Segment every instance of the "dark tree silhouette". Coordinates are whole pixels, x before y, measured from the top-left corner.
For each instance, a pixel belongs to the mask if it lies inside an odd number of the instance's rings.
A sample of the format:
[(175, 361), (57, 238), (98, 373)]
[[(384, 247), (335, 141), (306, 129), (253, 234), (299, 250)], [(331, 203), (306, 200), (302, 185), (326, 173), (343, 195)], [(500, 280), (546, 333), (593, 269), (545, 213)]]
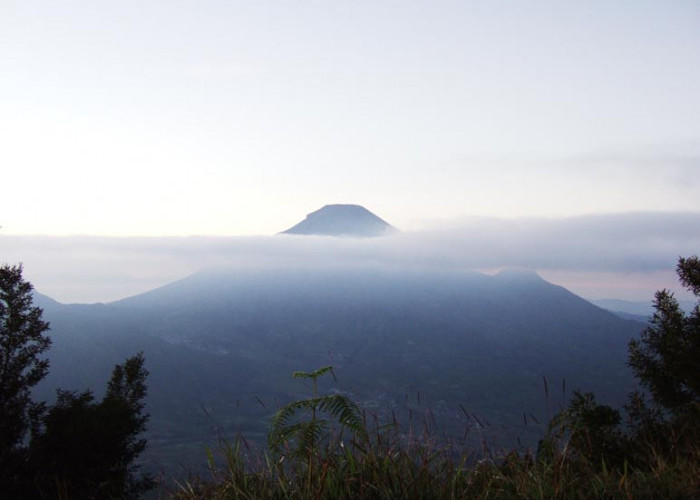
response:
[(33, 463), (37, 473), (37, 482), (44, 496), (54, 496), (67, 495), (71, 498), (135, 498), (154, 484), (149, 476), (138, 477), (134, 461), (146, 446), (146, 441), (138, 437), (144, 429), (149, 416), (144, 413), (145, 381), (148, 373), (144, 367), (144, 356), (140, 353), (114, 368), (106, 393), (101, 402), (96, 403), (91, 391), (77, 392), (59, 391), (56, 404), (51, 407), (43, 420), (44, 428), (32, 440)]
[(22, 266), (1, 265), (0, 270), (0, 497), (5, 498), (76, 498), (85, 499), (134, 498), (152, 486), (153, 482), (149, 476), (137, 477), (134, 461), (146, 446), (146, 440), (139, 438), (149, 417), (144, 411), (147, 373), (142, 352), (114, 368), (103, 400), (96, 404), (91, 391), (77, 392), (59, 391), (56, 403), (50, 406), (32, 401), (31, 390), (48, 372), (49, 361), (40, 357), (50, 346), (51, 341), (45, 334), (50, 324), (42, 319), (42, 309), (33, 306), (32, 285), (22, 278)]
[[(642, 334), (640, 340), (632, 340), (629, 345), (630, 353), (629, 363), (640, 382), (649, 392), (655, 403), (677, 416), (688, 411), (697, 411), (700, 404), (700, 368), (698, 364), (700, 357), (700, 305), (696, 305), (688, 316), (682, 311), (672, 293), (664, 289), (656, 293), (654, 305), (656, 311), (649, 326)], [(676, 269), (682, 284), (700, 298), (700, 261), (697, 256), (686, 258), (680, 258)]]
[(11, 495), (26, 481), (27, 471), (27, 454), (26, 439), (30, 428), (36, 424), (44, 408), (43, 404), (34, 403), (31, 398), (31, 389), (46, 376), (48, 369), (48, 360), (39, 358), (51, 345), (50, 339), (44, 335), (49, 328), (49, 324), (42, 320), (42, 309), (33, 306), (32, 285), (22, 278), (22, 265), (13, 266), (4, 265), (0, 267), (0, 483), (5, 494)]
[(619, 427), (621, 417), (619, 412), (609, 406), (598, 404), (593, 394), (574, 391), (571, 401), (568, 408), (559, 413), (550, 421), (545, 438), (539, 443), (538, 456), (543, 459), (552, 460), (560, 443), (566, 438), (568, 449), (574, 459), (584, 458), (596, 467), (602, 467), (603, 461), (608, 465), (620, 465), (623, 460), (623, 450), (622, 433)]
[[(647, 395), (639, 391), (632, 393), (626, 407), (628, 425), (624, 429), (619, 427), (620, 415), (617, 410), (597, 403), (593, 394), (575, 392), (568, 408), (557, 415), (550, 423), (547, 435), (540, 444), (538, 456), (551, 459), (565, 437), (568, 449), (595, 467), (622, 465), (626, 461), (632, 461), (639, 467), (644, 461), (648, 467), (656, 458), (687, 457), (695, 461), (700, 440), (700, 317), (700, 303), (686, 316), (671, 292), (665, 289), (657, 292), (654, 301), (655, 312), (649, 326), (642, 332), (640, 338), (629, 342), (629, 363), (636, 377), (652, 398), (651, 405), (647, 400)], [(700, 299), (700, 259), (693, 257), (678, 259), (677, 272), (681, 283)]]

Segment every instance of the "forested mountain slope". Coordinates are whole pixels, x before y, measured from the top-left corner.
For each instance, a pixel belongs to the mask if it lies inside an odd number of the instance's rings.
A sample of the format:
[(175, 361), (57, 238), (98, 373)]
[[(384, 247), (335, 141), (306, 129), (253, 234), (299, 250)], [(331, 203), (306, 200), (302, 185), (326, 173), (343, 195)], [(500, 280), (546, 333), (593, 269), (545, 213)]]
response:
[[(377, 268), (347, 269), (208, 270), (147, 293), (109, 304), (64, 305), (39, 297), (39, 302), (52, 326), (51, 371), (38, 393), (49, 398), (53, 388), (103, 387), (112, 367), (127, 355), (143, 350), (149, 371), (150, 459), (165, 463), (174, 460), (201, 463), (202, 441), (215, 439), (220, 431), (231, 435), (241, 431), (252, 440), (261, 440), (276, 405), (287, 401), (303, 390), (289, 377), (293, 371), (332, 364), (339, 378), (330, 388), (347, 393), (363, 407), (388, 415), (392, 410), (405, 421), (429, 407), (439, 429), (460, 437), (469, 428), (473, 439), (491, 438), (509, 447), (517, 436), (524, 443), (533, 444), (543, 429), (530, 417), (525, 427), (523, 412), (544, 423), (573, 388), (595, 391), (602, 402), (620, 405), (634, 384), (626, 364), (628, 342), (644, 325), (620, 318), (531, 273), (503, 272), (494, 276), (468, 272), (455, 273)], [(462, 407), (479, 418), (479, 425), (464, 415)]]

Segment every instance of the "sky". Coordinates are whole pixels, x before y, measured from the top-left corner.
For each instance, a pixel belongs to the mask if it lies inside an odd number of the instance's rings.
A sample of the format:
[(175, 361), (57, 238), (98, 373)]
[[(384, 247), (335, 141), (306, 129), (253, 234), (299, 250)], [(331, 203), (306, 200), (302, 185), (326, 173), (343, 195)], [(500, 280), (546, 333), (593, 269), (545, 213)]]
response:
[[(282, 231), (327, 203), (360, 203), (403, 231), (423, 234), (439, 228), (462, 227), (462, 236), (475, 228), (465, 221), (494, 219), (506, 224), (559, 224), (582, 217), (616, 217), (620, 214), (677, 214), (678, 219), (700, 213), (700, 3), (693, 0), (645, 1), (362, 1), (102, 1), (0, 0), (0, 239), (1, 260), (14, 259), (20, 248), (5, 237), (51, 237), (150, 238), (256, 238)], [(698, 246), (678, 245), (667, 242), (665, 275), (672, 276), (679, 250), (697, 253)], [(588, 271), (583, 259), (575, 272)], [(687, 228), (693, 238), (700, 228)]]

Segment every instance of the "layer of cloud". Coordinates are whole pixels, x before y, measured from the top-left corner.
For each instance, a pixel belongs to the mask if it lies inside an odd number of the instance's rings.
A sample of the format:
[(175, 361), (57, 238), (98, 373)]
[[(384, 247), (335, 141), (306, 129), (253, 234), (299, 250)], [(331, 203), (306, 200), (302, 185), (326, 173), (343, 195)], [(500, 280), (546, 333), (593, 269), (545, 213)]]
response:
[[(700, 253), (700, 213), (665, 213), (655, 212), (586, 216), (558, 219), (527, 218), (523, 219), (471, 218), (430, 230), (401, 233), (391, 237), (372, 239), (351, 239), (289, 236), (245, 237), (137, 238), (12, 236), (0, 236), (1, 259), (9, 263), (24, 262), (26, 275), (40, 291), (64, 302), (89, 302), (114, 300), (151, 289), (208, 267), (268, 268), (338, 266), (384, 266), (448, 270), (494, 270), (504, 268), (520, 268), (536, 270), (546, 276), (576, 280), (562, 285), (594, 292), (598, 281), (600, 290), (614, 290), (615, 276), (634, 276), (640, 287), (651, 287), (648, 277), (671, 279), (678, 256)], [(632, 290), (625, 290), (622, 298), (630, 298)], [(649, 296), (646, 288), (638, 296)]]

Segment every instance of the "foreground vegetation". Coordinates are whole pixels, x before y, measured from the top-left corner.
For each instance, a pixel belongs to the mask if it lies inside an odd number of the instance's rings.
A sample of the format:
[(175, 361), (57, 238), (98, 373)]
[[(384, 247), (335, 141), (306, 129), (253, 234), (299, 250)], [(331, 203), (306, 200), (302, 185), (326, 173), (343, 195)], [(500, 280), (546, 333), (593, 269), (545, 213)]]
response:
[(55, 404), (32, 400), (32, 388), (48, 374), (49, 362), (40, 356), (52, 345), (47, 333), (50, 325), (42, 319), (42, 309), (33, 306), (32, 285), (23, 279), (21, 266), (1, 265), (0, 270), (0, 497), (13, 500), (52, 499), (89, 499), (134, 498), (153, 487), (154, 483), (149, 476), (139, 474), (135, 460), (145, 448), (147, 442), (140, 437), (149, 418), (144, 409), (147, 371), (144, 367), (144, 356), (140, 353), (114, 367), (103, 398), (97, 403), (91, 390), (78, 391), (58, 390)]
[(325, 498), (354, 499), (358, 498), (379, 499), (410, 498), (439, 499), (468, 498), (521, 498), (525, 499), (572, 498), (698, 498), (700, 491), (700, 458), (695, 446), (671, 455), (649, 449), (646, 457), (620, 467), (610, 467), (586, 457), (577, 456), (566, 446), (547, 458), (513, 452), (502, 458), (484, 459), (472, 465), (470, 456), (453, 456), (448, 449), (435, 450), (428, 442), (408, 446), (404, 443), (394, 443), (382, 436), (382, 444), (375, 442), (370, 448), (354, 447), (343, 454), (315, 456), (313, 473), (309, 475), (306, 461), (277, 461), (269, 455), (256, 455), (251, 459), (249, 450), (241, 439), (223, 445), (222, 452), (226, 460), (223, 466), (212, 465), (210, 480), (191, 480), (180, 484), (168, 494), (177, 499), (248, 499), (271, 498), (288, 499)]
[[(418, 437), (404, 434), (396, 421), (383, 427), (375, 420), (369, 426), (365, 415), (350, 401), (338, 395), (319, 396), (316, 391), (316, 378), (332, 371), (329, 366), (310, 373), (298, 372), (296, 377), (313, 379), (312, 397), (285, 405), (273, 419), (268, 452), (254, 451), (243, 438), (222, 442), (218, 458), (209, 452), (210, 478), (193, 478), (164, 493), (176, 499), (294, 498), (363, 498), (380, 499), (403, 498), (447, 499), (460, 498), (665, 498), (700, 498), (700, 310), (698, 306), (686, 317), (671, 293), (664, 289), (656, 294), (654, 318), (639, 340), (630, 341), (630, 365), (646, 393), (634, 392), (624, 410), (627, 418), (623, 426), (621, 411), (597, 403), (594, 394), (575, 392), (568, 407), (553, 418), (535, 453), (512, 451), (506, 454), (457, 450), (424, 434)], [(700, 298), (700, 261), (694, 257), (679, 260), (678, 273), (682, 284)]]
[[(317, 378), (334, 375), (330, 365), (311, 372), (296, 372), (293, 377), (311, 382), (310, 397), (283, 405), (272, 420), (267, 451), (258, 450), (241, 438), (222, 442), (219, 450), (208, 454), (210, 477), (195, 477), (173, 485), (163, 481), (159, 496), (173, 499), (294, 498), (428, 498), (700, 498), (700, 304), (687, 316), (669, 291), (663, 290), (656, 294), (654, 318), (638, 340), (631, 340), (629, 363), (644, 391), (632, 393), (623, 411), (599, 404), (592, 393), (575, 392), (567, 408), (553, 417), (536, 450), (501, 453), (490, 450), (465, 450), (434, 438), (428, 431), (416, 436), (393, 420), (386, 424), (364, 413), (351, 399), (339, 394), (318, 394)], [(139, 475), (134, 461), (147, 444), (140, 436), (148, 419), (143, 402), (146, 393), (144, 359), (140, 354), (115, 367), (103, 399), (97, 403), (90, 391), (76, 392), (60, 391), (54, 406), (31, 400), (31, 388), (47, 374), (48, 363), (38, 357), (50, 346), (40, 309), (32, 306), (31, 285), (23, 280), (21, 267), (1, 266), (0, 273), (0, 480), (5, 498), (80, 499), (135, 498), (152, 487), (151, 477)], [(700, 259), (693, 257), (680, 260), (677, 268), (681, 283), (700, 298)]]

